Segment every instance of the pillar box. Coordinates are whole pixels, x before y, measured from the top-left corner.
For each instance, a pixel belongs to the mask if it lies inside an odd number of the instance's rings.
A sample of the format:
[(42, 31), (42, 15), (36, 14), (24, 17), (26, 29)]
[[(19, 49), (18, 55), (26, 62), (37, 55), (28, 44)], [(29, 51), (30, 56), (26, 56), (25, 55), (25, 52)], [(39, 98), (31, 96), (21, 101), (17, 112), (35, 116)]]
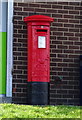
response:
[(43, 105), (48, 104), (49, 100), (48, 99), (49, 93), (48, 88), (49, 90), (50, 74), (50, 23), (53, 22), (53, 18), (47, 16), (41, 15), (32, 15), (34, 16), (25, 17), (24, 19), (25, 23), (27, 23), (28, 44), (28, 80), (27, 78), (28, 86), (28, 102), (29, 104), (38, 105)]

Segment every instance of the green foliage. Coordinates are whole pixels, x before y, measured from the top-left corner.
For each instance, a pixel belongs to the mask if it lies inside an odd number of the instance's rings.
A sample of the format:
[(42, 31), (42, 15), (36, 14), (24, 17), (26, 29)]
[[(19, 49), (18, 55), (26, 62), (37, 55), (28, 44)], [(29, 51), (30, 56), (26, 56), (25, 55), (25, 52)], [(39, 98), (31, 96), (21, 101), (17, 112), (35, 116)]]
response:
[[(82, 108), (79, 106), (63, 106), (65, 105), (57, 106), (40, 106), (26, 105), (10, 104), (0, 104), (0, 119), (1, 120), (1, 118), (80, 118), (82, 115), (81, 116), (82, 112)], [(17, 119), (19, 120), (21, 119)], [(63, 120), (65, 119), (61, 119)], [(75, 120), (77, 119), (73, 119)]]

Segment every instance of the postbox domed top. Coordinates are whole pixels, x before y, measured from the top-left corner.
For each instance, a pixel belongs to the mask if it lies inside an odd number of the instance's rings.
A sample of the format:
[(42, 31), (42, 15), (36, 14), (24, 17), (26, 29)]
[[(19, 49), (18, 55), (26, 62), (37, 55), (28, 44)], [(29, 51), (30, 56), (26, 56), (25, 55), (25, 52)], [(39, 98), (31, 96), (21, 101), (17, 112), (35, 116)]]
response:
[(29, 22), (42, 22), (40, 21), (45, 22), (53, 22), (54, 20), (54, 19), (48, 16), (40, 15), (32, 15), (34, 16), (25, 17), (24, 20), (26, 23)]

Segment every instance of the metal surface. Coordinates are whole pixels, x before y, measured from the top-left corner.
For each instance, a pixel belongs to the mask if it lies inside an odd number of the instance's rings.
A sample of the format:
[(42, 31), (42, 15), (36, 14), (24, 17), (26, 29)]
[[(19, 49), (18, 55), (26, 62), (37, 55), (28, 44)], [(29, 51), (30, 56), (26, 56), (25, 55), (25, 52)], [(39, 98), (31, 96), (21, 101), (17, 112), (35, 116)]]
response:
[(24, 20), (27, 24), (28, 22), (28, 82), (34, 81), (35, 82), (50, 82), (50, 22), (54, 21), (52, 20), (54, 19), (47, 16), (39, 15), (34, 15), (32, 16), (31, 16), (24, 18)]
[(26, 98), (28, 98), (27, 102), (28, 104), (39, 105), (45, 105), (49, 104), (49, 95), (48, 91), (49, 87), (49, 83), (47, 82), (28, 82), (28, 97)]
[(39, 15), (35, 15), (33, 16), (32, 16), (24, 18), (24, 21), (27, 23), (28, 27), (28, 81), (27, 79), (28, 83), (28, 102), (29, 104), (38, 105), (47, 105), (49, 102), (48, 95), (49, 97), (48, 93), (49, 94), (48, 88), (48, 84), (50, 81), (50, 22), (54, 21), (53, 20), (53, 19), (47, 16)]
[(8, 20), (7, 25), (8, 23), (7, 30), (7, 76), (6, 89), (6, 96), (8, 97), (12, 97), (12, 76), (13, 62), (13, 25), (12, 21), (13, 15), (13, 0), (8, 0)]

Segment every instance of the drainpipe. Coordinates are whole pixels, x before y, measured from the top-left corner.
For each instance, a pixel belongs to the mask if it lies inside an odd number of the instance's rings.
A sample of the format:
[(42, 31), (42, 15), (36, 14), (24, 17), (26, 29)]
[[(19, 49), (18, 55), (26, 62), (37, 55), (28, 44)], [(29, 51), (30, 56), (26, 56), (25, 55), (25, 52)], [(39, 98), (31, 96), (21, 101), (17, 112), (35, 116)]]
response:
[(13, 0), (8, 0), (8, 15), (6, 16), (8, 16), (7, 20), (8, 18), (7, 23), (7, 75), (6, 90), (6, 97), (8, 101), (8, 102), (12, 102), (12, 76), (13, 62)]

